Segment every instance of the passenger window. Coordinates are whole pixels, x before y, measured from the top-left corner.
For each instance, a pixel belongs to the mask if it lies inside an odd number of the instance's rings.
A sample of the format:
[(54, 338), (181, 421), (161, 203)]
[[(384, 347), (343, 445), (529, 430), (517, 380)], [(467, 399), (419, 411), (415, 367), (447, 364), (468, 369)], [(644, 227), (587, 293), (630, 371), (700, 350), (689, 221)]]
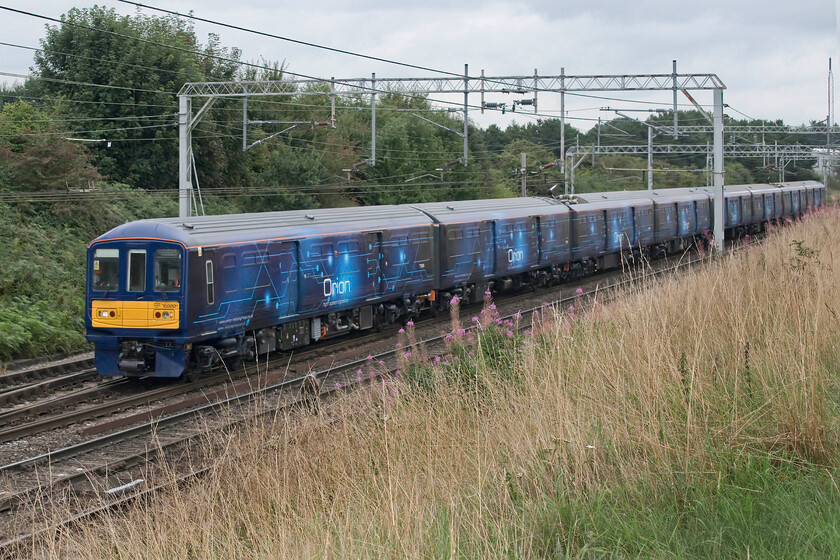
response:
[(354, 241), (347, 242), (342, 242), (338, 244), (338, 254), (351, 254), (360, 252), (360, 247), (358, 242)]
[(207, 301), (208, 305), (213, 305), (215, 298), (214, 288), (213, 269), (213, 263), (209, 259), (206, 263), (206, 272), (207, 294)]
[(237, 278), (236, 257), (232, 254), (227, 254), (222, 258), (223, 274), (223, 286), (225, 293), (231, 293), (237, 291)]
[(146, 265), (146, 250), (140, 250), (134, 249), (128, 251), (128, 291), (133, 292), (140, 292), (145, 291)]
[(180, 290), (181, 264), (181, 252), (177, 249), (159, 249), (155, 251), (154, 267), (155, 291), (175, 292)]
[(97, 249), (94, 254), (93, 261), (93, 290), (99, 291), (118, 290), (119, 259), (119, 249)]
[(265, 256), (258, 252), (244, 252), (242, 258), (243, 262), (243, 266), (247, 267), (251, 267), (259, 265), (265, 264), (266, 260)]

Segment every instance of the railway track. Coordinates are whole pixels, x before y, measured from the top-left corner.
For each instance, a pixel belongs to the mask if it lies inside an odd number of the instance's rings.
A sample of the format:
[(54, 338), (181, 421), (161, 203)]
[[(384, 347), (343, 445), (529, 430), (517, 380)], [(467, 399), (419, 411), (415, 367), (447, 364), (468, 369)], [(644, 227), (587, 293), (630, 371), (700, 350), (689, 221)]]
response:
[[(364, 357), (313, 372), (289, 377), (288, 371), (277, 371), (208, 392), (178, 404), (158, 407), (91, 427), (85, 431), (92, 439), (0, 467), (0, 479), (6, 487), (16, 488), (13, 493), (0, 494), (0, 527), (7, 538), (0, 546), (0, 550), (10, 550), (48, 528), (36, 530), (16, 528), (13, 521), (19, 511), (30, 507), (29, 515), (17, 518), (33, 519), (32, 504), (66, 500), (70, 495), (81, 505), (80, 510), (61, 523), (68, 524), (84, 520), (165, 486), (195, 479), (212, 467), (212, 453), (202, 458), (198, 450), (207, 448), (208, 434), (225, 433), (234, 426), (259, 416), (311, 404), (315, 387), (321, 399), (339, 390), (350, 390), (373, 379), (369, 374), (362, 379), (354, 373), (363, 365), (372, 361)], [(603, 279), (587, 279), (588, 289), (582, 294), (558, 299), (551, 304), (561, 306), (615, 290), (641, 278), (637, 277), (604, 284)], [(149, 487), (147, 481), (153, 465), (162, 462), (171, 465), (180, 462), (190, 467), (163, 483)], [(396, 364), (396, 351), (393, 347), (374, 356), (375, 364), (383, 364), (378, 374), (392, 372)], [(417, 340), (431, 355), (445, 347), (444, 334)], [(649, 275), (658, 276), (697, 263), (698, 259), (661, 267)], [(519, 328), (530, 328), (529, 312), (544, 308), (540, 305), (519, 311), (524, 317)], [(521, 297), (504, 300), (510, 318)], [(326, 379), (336, 379), (336, 383), (328, 384)]]
[(9, 406), (17, 402), (63, 388), (77, 385), (98, 378), (94, 367), (92, 354), (86, 354), (77, 356), (44, 362), (35, 362), (31, 364), (12, 365), (7, 371), (0, 376), (0, 407)]

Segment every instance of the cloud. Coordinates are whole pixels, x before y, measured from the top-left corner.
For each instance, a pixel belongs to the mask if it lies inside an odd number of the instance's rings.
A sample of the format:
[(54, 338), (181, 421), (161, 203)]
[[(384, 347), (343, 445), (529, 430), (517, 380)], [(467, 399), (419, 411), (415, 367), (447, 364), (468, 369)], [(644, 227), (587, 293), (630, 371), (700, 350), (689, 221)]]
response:
[[(460, 74), (467, 63), (474, 77), (483, 69), (489, 75), (531, 75), (536, 67), (541, 75), (555, 75), (564, 67), (568, 74), (670, 73), (675, 58), (680, 72), (717, 73), (728, 87), (724, 98), (742, 112), (761, 118), (782, 118), (793, 125), (825, 117), (827, 58), (838, 53), (840, 25), (836, 4), (825, 0), (709, 0), (691, 3), (672, 0), (574, 0), (463, 1), (437, 0), (409, 3), (386, 0), (361, 0), (350, 3), (316, 0), (301, 3), (209, 0), (198, 5), (181, 0), (171, 0), (166, 7), (183, 13), (194, 8), (196, 15), (320, 44)], [(244, 60), (286, 61), (289, 70), (316, 77), (392, 77), (429, 76), (420, 70), (345, 55), (196, 22), (196, 31), (203, 39), (209, 31), (220, 34), (223, 45), (242, 47)], [(36, 46), (43, 35), (44, 21), (4, 12), (7, 42)], [(45, 0), (32, 7), (30, 1), (8, 0), (6, 5), (58, 17), (74, 6), (73, 0)], [(569, 116), (597, 119), (600, 107), (614, 101), (568, 96)], [(31, 65), (31, 53), (2, 46), (3, 71), (25, 73)], [(647, 101), (668, 107), (672, 95), (665, 91), (662, 95), (608, 94), (604, 97)], [(559, 110), (559, 96), (540, 95), (540, 110), (546, 114)], [(496, 121), (502, 126), (521, 115), (472, 115), (483, 124)], [(107, 0), (103, 3), (126, 15), (135, 12), (133, 7)], [(700, 93), (697, 100), (708, 104), (710, 97)], [(595, 121), (576, 121), (584, 129)]]

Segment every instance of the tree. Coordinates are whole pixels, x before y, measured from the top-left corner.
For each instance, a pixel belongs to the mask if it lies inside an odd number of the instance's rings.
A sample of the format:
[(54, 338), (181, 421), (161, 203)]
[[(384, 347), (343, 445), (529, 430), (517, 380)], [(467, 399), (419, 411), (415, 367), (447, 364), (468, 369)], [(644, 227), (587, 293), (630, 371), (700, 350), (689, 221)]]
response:
[(41, 191), (83, 187), (101, 178), (89, 161), (89, 156), (82, 145), (66, 140), (63, 132), (50, 123), (49, 115), (22, 101), (5, 104), (0, 112), (0, 190), (19, 191)]
[[(211, 35), (205, 48), (200, 47), (190, 23), (176, 17), (120, 16), (112, 9), (96, 6), (86, 9), (71, 9), (62, 19), (62, 25), (48, 27), (41, 49), (35, 59), (38, 76), (27, 85), (42, 96), (65, 99), (72, 103), (74, 116), (84, 118), (73, 127), (75, 135), (82, 138), (109, 140), (92, 146), (98, 170), (109, 178), (144, 188), (171, 188), (177, 185), (177, 92), (186, 81), (229, 80), (235, 78), (239, 51), (221, 47), (217, 36)], [(204, 184), (243, 183), (244, 165), (231, 165), (238, 152), (230, 149), (230, 140), (220, 140), (216, 123), (208, 121), (201, 124), (194, 148), (200, 176), (204, 176)], [(216, 118), (223, 121), (232, 117), (228, 115)]]

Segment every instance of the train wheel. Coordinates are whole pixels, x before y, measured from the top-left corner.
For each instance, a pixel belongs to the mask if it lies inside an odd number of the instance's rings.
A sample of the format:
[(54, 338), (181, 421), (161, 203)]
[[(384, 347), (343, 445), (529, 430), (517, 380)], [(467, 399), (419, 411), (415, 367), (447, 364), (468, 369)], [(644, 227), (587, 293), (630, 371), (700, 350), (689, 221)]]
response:
[(188, 383), (194, 383), (200, 378), (201, 374), (201, 369), (191, 364), (186, 368), (182, 374), (181, 378), (183, 382)]

